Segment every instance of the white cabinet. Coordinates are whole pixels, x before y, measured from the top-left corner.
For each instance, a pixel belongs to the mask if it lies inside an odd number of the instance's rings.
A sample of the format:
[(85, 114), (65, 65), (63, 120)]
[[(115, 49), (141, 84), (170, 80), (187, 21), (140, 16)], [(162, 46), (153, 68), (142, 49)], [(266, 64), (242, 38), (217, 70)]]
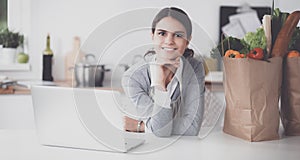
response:
[[(34, 117), (34, 113), (32, 103), (32, 98), (31, 94), (24, 94), (20, 95), (16, 94), (18, 95), (0, 95), (0, 129), (33, 129), (35, 128)], [(213, 92), (213, 96), (220, 100), (221, 104), (225, 107), (225, 102), (224, 93), (223, 91), (211, 91)], [(222, 112), (216, 125), (219, 126), (223, 126), (224, 112), (225, 108), (223, 108), (223, 112)]]
[(0, 129), (31, 129), (35, 128), (34, 121), (33, 109), (32, 104), (32, 99), (30, 94), (25, 94), (27, 95), (0, 95)]

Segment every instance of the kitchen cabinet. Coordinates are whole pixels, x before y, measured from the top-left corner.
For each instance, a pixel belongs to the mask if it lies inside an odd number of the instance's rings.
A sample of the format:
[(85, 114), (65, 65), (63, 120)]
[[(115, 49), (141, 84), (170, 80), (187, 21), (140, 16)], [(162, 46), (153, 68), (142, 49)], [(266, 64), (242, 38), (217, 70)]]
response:
[(14, 94), (10, 95), (0, 95), (0, 129), (31, 129), (35, 128), (34, 125), (34, 119), (32, 103), (31, 95), (30, 94), (12, 95)]
[[(28, 94), (8, 95), (0, 95), (0, 129), (31, 129), (35, 128), (34, 120), (34, 116), (32, 103), (32, 99), (31, 94), (27, 93)], [(214, 91), (213, 93), (221, 102), (221, 103), (225, 104), (224, 93), (221, 91)], [(221, 126), (223, 125), (224, 113), (224, 109), (219, 118), (219, 120), (217, 126)]]
[[(32, 102), (32, 98), (30, 92), (30, 90), (18, 90), (17, 94), (1, 95), (0, 96), (0, 129), (31, 129), (35, 128), (34, 120), (34, 116)], [(215, 97), (216, 98), (220, 100), (222, 104), (225, 104), (224, 94), (222, 84), (218, 82), (216, 83), (207, 83), (206, 85), (207, 89), (211, 91)], [(219, 119), (218, 127), (223, 125), (224, 109)], [(69, 84), (65, 84), (64, 82), (56, 82), (61, 86), (69, 86)], [(105, 88), (101, 87), (101, 89), (108, 89), (110, 88)], [(35, 81), (31, 82), (34, 83), (38, 83)]]
[[(34, 117), (34, 115), (32, 103), (32, 97), (30, 93), (30, 89), (26, 89), (21, 87), (15, 87), (15, 94), (10, 94), (0, 95), (0, 129), (31, 129), (35, 128)], [(28, 86), (35, 84), (42, 84), (49, 85), (53, 84), (52, 82), (48, 82), (48, 83), (40, 81), (41, 80), (32, 80), (30, 81), (25, 81), (24, 80), (24, 85), (28, 84)], [(62, 82), (61, 82), (55, 82), (59, 85), (63, 86), (67, 86), (70, 85)]]

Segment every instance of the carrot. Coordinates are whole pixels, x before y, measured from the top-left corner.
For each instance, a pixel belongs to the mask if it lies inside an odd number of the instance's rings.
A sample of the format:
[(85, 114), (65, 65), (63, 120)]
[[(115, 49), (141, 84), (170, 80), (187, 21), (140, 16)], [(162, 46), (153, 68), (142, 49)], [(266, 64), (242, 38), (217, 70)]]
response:
[(272, 55), (273, 57), (277, 57), (279, 56), (284, 57), (288, 52), (288, 45), (290, 41), (296, 26), (297, 26), (298, 23), (300, 18), (300, 11), (295, 11), (289, 15), (283, 26), (278, 34), (273, 47), (272, 51)]
[(300, 55), (300, 53), (299, 52), (295, 50), (292, 50), (288, 52), (287, 56), (288, 58), (299, 57)]

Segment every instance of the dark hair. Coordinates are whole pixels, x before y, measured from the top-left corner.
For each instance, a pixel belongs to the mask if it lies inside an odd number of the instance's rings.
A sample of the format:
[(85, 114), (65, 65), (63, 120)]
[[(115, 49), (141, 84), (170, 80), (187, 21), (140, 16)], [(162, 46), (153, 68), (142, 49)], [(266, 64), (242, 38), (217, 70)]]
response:
[(192, 26), (191, 21), (187, 14), (182, 10), (178, 8), (174, 7), (169, 7), (171, 8), (165, 8), (160, 11), (155, 17), (152, 23), (152, 32), (153, 34), (156, 28), (157, 23), (162, 19), (166, 17), (171, 17), (179, 21), (185, 28), (187, 32), (187, 38), (189, 39), (191, 36), (192, 30)]
[[(185, 28), (187, 32), (187, 39), (190, 39), (192, 32), (192, 24), (190, 19), (188, 15), (181, 9), (174, 7), (166, 7), (168, 8), (164, 8), (158, 12), (158, 13), (155, 17), (152, 23), (152, 33), (154, 34), (156, 27), (157, 23), (162, 19), (166, 17), (171, 17), (179, 21)], [(191, 49), (187, 48), (186, 49), (183, 55), (183, 56), (187, 58), (188, 57), (193, 57), (194, 53), (195, 52)], [(145, 55), (151, 54), (155, 54), (155, 51), (153, 50), (149, 50)]]

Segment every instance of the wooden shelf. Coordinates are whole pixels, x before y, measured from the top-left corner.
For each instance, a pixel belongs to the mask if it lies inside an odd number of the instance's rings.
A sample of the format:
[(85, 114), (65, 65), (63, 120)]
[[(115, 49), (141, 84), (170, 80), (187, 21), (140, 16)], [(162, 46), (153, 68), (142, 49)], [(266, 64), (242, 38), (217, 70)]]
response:
[(0, 71), (13, 71), (17, 72), (22, 71), (30, 71), (31, 69), (31, 65), (27, 63), (28, 64), (19, 64), (15, 63), (17, 64), (0, 64)]

